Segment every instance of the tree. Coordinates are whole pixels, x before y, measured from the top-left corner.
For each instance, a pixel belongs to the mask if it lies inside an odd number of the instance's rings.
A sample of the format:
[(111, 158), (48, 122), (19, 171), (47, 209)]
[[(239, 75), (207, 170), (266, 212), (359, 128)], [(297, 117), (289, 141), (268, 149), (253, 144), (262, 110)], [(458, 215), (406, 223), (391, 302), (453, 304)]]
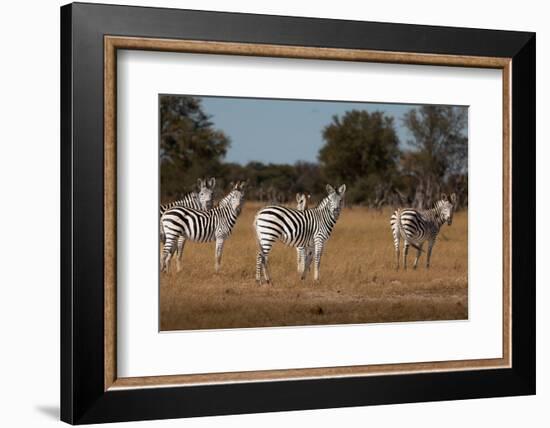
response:
[(326, 143), (319, 151), (319, 159), (325, 176), (336, 184), (346, 183), (348, 187), (347, 198), (351, 203), (364, 203), (373, 198), (377, 187), (382, 183), (391, 183), (395, 177), (399, 155), (399, 141), (395, 131), (393, 117), (387, 116), (382, 112), (378, 111), (370, 113), (366, 111), (353, 110), (345, 113), (342, 117), (334, 116), (331, 124), (324, 128), (323, 137)]
[(456, 181), (456, 176), (467, 175), (467, 109), (463, 107), (443, 106), (430, 106), (426, 105), (416, 109), (412, 109), (404, 116), (403, 123), (409, 130), (414, 138), (407, 143), (416, 150), (404, 154), (402, 161), (403, 172), (416, 178), (416, 186), (415, 205), (421, 209), (431, 205), (442, 189), (449, 186), (451, 176)]
[(196, 97), (164, 95), (160, 97), (160, 150), (161, 172), (161, 199), (174, 199), (184, 192), (189, 190), (196, 182), (197, 178), (211, 175), (215, 176), (220, 169), (221, 161), (225, 156), (230, 144), (228, 137), (221, 131), (214, 129), (210, 117), (202, 109), (200, 100)]
[(318, 199), (324, 197), (326, 192), (326, 180), (323, 175), (320, 166), (316, 163), (302, 161), (298, 161), (294, 165), (295, 172), (297, 177), (292, 190), (294, 192), (305, 192), (310, 194)]

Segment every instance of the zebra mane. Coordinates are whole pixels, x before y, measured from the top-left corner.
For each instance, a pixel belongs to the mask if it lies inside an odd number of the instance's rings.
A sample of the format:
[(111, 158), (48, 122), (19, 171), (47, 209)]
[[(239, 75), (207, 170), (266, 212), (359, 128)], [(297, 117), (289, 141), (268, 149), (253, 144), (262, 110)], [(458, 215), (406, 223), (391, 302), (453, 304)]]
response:
[(219, 201), (218, 206), (219, 207), (223, 207), (228, 205), (232, 197), (234, 196), (235, 192), (240, 192), (244, 194), (244, 188), (246, 187), (247, 183), (247, 182), (242, 181), (238, 181), (235, 183), (231, 182), (230, 187), (231, 190)]
[(232, 189), (225, 197), (221, 199), (216, 208), (220, 211), (233, 212), (237, 214), (238, 215), (240, 215), (242, 208), (242, 202), (235, 210), (233, 207), (230, 202), (234, 195), (238, 192), (242, 192), (242, 190), (236, 189)]
[(334, 215), (334, 213), (330, 210), (329, 205), (330, 199), (330, 195), (327, 195), (321, 200), (315, 208), (310, 209), (310, 210), (314, 210), (320, 212), (322, 211), (327, 213), (329, 215), (333, 222), (336, 222), (340, 214)]
[(441, 209), (443, 206), (447, 201), (443, 200), (438, 200), (434, 202), (434, 206), (431, 209), (425, 210), (425, 214), (427, 214), (431, 216), (439, 225), (443, 225), (444, 221), (441, 216)]
[(330, 199), (330, 195), (327, 195), (319, 202), (316, 208), (322, 209), (328, 204)]
[(235, 190), (233, 189), (228, 193), (219, 201), (218, 206), (219, 207), (223, 207), (228, 205), (230, 200), (233, 195), (233, 193)]
[(178, 206), (182, 206), (190, 202), (193, 202), (197, 204), (200, 204), (199, 197), (198, 193), (195, 191), (193, 191), (186, 194), (181, 198), (175, 201), (172, 201), (161, 205), (161, 212), (163, 212), (167, 210), (168, 209)]

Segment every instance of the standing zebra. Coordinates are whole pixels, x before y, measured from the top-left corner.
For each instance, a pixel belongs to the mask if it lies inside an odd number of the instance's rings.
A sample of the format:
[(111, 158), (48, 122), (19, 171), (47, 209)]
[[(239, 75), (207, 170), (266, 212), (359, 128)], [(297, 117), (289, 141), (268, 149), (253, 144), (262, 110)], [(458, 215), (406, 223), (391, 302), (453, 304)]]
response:
[[(297, 270), (300, 275), (302, 280), (305, 279), (306, 272), (308, 271), (313, 257), (314, 248), (311, 244), (306, 247), (296, 247), (297, 257)], [(296, 193), (296, 199), (297, 203), (296, 210), (303, 211), (308, 208), (308, 203), (311, 196), (310, 194), (300, 193)]]
[(315, 265), (314, 280), (319, 281), (320, 261), (326, 241), (328, 240), (341, 212), (346, 186), (342, 185), (336, 191), (332, 186), (327, 184), (326, 188), (328, 194), (319, 204), (316, 208), (301, 211), (281, 206), (269, 206), (261, 209), (256, 215), (254, 223), (259, 249), (256, 264), (256, 281), (261, 284), (263, 274), (268, 284), (272, 283), (268, 268), (268, 257), (274, 243), (279, 240), (287, 245), (297, 247), (306, 247), (312, 243), (314, 247), (314, 257)]
[[(175, 246), (177, 244), (177, 253), (181, 256), (186, 239), (196, 242), (207, 242), (216, 241), (215, 260), (215, 271), (219, 272), (224, 243), (229, 237), (240, 213), (244, 200), (245, 182), (237, 182), (231, 191), (223, 200), (218, 207), (205, 211), (184, 207), (174, 207), (167, 210), (163, 215), (161, 219), (162, 226), (166, 236), (166, 241), (161, 258), (161, 270), (166, 272)], [(177, 257), (177, 269), (180, 270), (180, 257)]]
[[(199, 191), (190, 192), (184, 195), (181, 199), (164, 204), (160, 206), (160, 214), (159, 218), (161, 218), (165, 211), (171, 208), (179, 206), (189, 207), (194, 209), (207, 211), (211, 209), (213, 205), (213, 192), (216, 182), (215, 178), (212, 177), (207, 180), (198, 178), (197, 183)], [(161, 221), (160, 226), (160, 236), (161, 242), (165, 243), (165, 237)]]
[(399, 250), (400, 240), (402, 237), (404, 242), (403, 253), (403, 268), (407, 269), (407, 257), (409, 246), (411, 246), (417, 250), (417, 253), (413, 268), (416, 269), (424, 242), (428, 240), (428, 248), (426, 264), (426, 268), (429, 268), (430, 264), (431, 253), (441, 227), (445, 222), (450, 226), (452, 222), (454, 211), (456, 204), (456, 196), (454, 192), (448, 200), (447, 194), (442, 194), (440, 200), (436, 201), (433, 208), (426, 210), (420, 210), (409, 208), (398, 209), (392, 215), (390, 221), (393, 236), (396, 255), (396, 269), (399, 269)]

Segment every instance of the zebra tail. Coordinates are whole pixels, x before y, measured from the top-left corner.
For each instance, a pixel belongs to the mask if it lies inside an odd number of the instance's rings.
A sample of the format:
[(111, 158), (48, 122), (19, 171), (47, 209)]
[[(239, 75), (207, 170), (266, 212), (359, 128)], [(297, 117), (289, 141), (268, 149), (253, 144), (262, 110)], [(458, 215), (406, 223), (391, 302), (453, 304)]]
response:
[(261, 249), (262, 249), (261, 246), (260, 238), (258, 233), (257, 222), (257, 218), (258, 214), (256, 214), (256, 215), (254, 218), (253, 225), (252, 225), (254, 229), (254, 234), (256, 238), (256, 241), (258, 245), (259, 251), (262, 252)]
[(164, 231), (164, 227), (162, 221), (160, 223), (160, 242), (164, 245), (166, 242), (166, 235)]
[(396, 214), (399, 232), (403, 240), (407, 242), (414, 248), (420, 252), (424, 252), (424, 251), (421, 247), (414, 243), (406, 237), (406, 235), (402, 225), (401, 218), (401, 210), (397, 210), (397, 216)]
[(263, 249), (261, 244), (261, 240), (259, 234), (257, 226), (257, 220), (258, 214), (256, 214), (253, 224), (254, 231), (254, 235), (255, 235), (258, 248), (258, 253), (261, 258), (263, 264), (264, 262), (265, 264), (265, 257)]

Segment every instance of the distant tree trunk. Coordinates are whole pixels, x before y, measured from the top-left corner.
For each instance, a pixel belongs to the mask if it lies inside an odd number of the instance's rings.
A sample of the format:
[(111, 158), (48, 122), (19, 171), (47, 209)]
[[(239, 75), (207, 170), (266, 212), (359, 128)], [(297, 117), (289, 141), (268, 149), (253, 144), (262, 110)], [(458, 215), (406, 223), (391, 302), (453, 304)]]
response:
[(414, 199), (413, 207), (417, 209), (424, 209), (424, 205), (425, 195), (424, 185), (423, 181), (420, 181), (418, 186), (416, 189), (416, 191)]
[(264, 191), (265, 193), (263, 186), (260, 186), (257, 192), (257, 196), (260, 202), (263, 202), (264, 200)]

